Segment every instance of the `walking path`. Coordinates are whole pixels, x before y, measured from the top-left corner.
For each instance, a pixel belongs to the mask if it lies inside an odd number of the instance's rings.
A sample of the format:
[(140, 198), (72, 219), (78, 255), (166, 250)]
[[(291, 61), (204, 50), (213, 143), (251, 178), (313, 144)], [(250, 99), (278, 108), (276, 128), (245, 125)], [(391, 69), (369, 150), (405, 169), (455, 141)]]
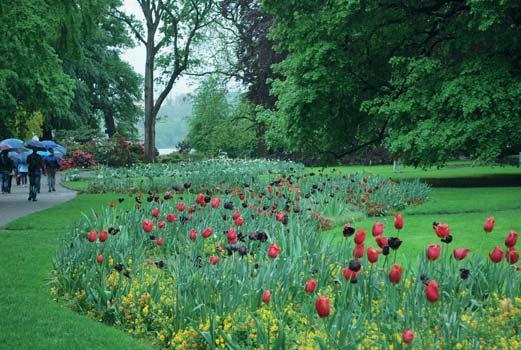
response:
[(72, 199), (76, 196), (76, 192), (65, 188), (61, 186), (59, 178), (56, 179), (56, 192), (48, 192), (47, 180), (46, 176), (42, 176), (41, 187), (41, 192), (38, 196), (36, 202), (28, 201), (29, 187), (17, 186), (13, 178), (13, 182), (11, 194), (0, 194), (0, 227), (15, 219), (35, 212), (47, 209), (54, 206), (68, 201)]

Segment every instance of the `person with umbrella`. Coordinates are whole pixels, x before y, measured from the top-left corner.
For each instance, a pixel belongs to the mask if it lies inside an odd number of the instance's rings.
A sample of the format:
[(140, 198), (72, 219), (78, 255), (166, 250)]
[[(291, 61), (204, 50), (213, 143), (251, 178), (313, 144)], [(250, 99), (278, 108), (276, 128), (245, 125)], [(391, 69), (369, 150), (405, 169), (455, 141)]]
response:
[(27, 184), (28, 167), (27, 162), (27, 158), (29, 154), (29, 152), (25, 152), (20, 154), (17, 156), (17, 170), (19, 177), (20, 185), (24, 186), (24, 188)]
[(8, 149), (2, 149), (0, 156), (0, 172), (2, 188), (2, 193), (10, 193), (10, 183), (9, 185), (14, 164), (12, 160), (8, 157), (9, 151)]
[(61, 159), (56, 156), (53, 148), (50, 148), (49, 151), (50, 155), (44, 158), (45, 168), (46, 166), (48, 184), (49, 192), (54, 191), (56, 191), (55, 186), (55, 179), (56, 173), (60, 166), (60, 160)]
[(38, 149), (44, 149), (44, 146), (37, 140), (32, 140), (26, 143), (26, 147), (33, 149), (33, 151), (27, 158), (28, 169), (30, 189), (28, 201), (37, 201), (36, 197), (40, 190), (40, 184), (42, 172), (45, 176), (45, 170), (43, 157), (37, 153)]

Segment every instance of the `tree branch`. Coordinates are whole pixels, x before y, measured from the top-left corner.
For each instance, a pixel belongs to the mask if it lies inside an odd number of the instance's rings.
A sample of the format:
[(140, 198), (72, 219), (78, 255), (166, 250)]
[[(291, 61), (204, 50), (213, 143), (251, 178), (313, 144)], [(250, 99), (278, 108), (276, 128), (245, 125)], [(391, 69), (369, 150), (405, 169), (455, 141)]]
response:
[(146, 45), (146, 41), (135, 25), (132, 21), (132, 18), (127, 15), (123, 12), (117, 9), (114, 9), (115, 13), (117, 13), (117, 15), (115, 15), (111, 13), (110, 15), (114, 18), (123, 21), (130, 29), (139, 41)]

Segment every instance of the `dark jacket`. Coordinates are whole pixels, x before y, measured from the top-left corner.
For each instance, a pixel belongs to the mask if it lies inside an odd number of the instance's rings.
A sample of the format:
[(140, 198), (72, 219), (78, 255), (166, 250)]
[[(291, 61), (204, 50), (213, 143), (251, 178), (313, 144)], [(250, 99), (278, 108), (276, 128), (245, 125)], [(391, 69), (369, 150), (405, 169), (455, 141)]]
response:
[(27, 161), (29, 173), (36, 173), (41, 171), (45, 173), (44, 162), (43, 157), (36, 153), (32, 153), (27, 157)]
[(0, 154), (0, 171), (3, 172), (9, 172), (9, 173), (13, 170), (14, 164), (12, 160), (5, 154)]

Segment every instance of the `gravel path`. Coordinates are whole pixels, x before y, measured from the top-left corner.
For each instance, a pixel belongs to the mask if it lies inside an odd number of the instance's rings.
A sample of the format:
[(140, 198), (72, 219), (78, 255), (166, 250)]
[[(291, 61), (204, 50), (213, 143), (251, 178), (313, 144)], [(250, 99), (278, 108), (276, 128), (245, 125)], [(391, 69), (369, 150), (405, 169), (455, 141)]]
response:
[(72, 199), (76, 196), (76, 192), (65, 188), (60, 183), (59, 178), (56, 179), (56, 192), (48, 192), (47, 180), (46, 176), (42, 176), (41, 187), (41, 193), (37, 195), (37, 202), (28, 201), (29, 187), (17, 186), (13, 178), (12, 190), (10, 194), (0, 194), (0, 227), (17, 218), (28, 215), (35, 212), (47, 209), (54, 206), (68, 201)]

